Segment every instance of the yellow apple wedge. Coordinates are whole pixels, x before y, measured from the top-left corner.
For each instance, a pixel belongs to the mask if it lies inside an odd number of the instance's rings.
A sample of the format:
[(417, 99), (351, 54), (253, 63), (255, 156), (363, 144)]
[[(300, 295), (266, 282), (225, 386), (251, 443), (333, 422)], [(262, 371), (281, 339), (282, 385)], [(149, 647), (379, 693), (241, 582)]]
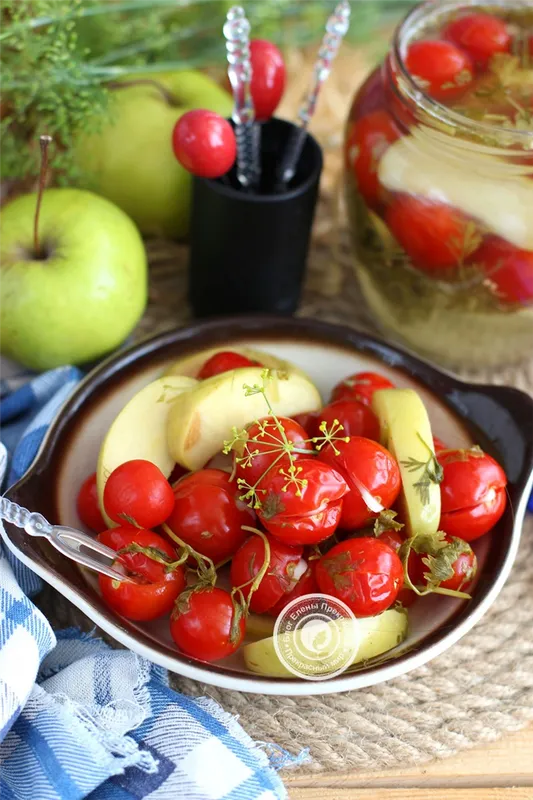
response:
[[(136, 393), (114, 420), (107, 433), (100, 450), (97, 468), (97, 487), (100, 506), (103, 512), (103, 494), (106, 481), (113, 470), (127, 461), (135, 459), (144, 459), (156, 464), (168, 478), (175, 464), (167, 444), (167, 418), (173, 403), (182, 393), (192, 389), (198, 382), (192, 378), (181, 376), (169, 376), (155, 380)], [(111, 527), (115, 524), (104, 514), (104, 519)]]
[(274, 414), (286, 416), (321, 409), (321, 399), (317, 389), (310, 380), (301, 374), (272, 371), (268, 378), (263, 378), (264, 368), (252, 367), (227, 372), (199, 382), (195, 388), (179, 396), (169, 412), (167, 430), (169, 451), (174, 460), (189, 470), (200, 469), (223, 448), (224, 441), (231, 438), (233, 428), (241, 429), (255, 420), (269, 415), (269, 409), (263, 394), (259, 393), (247, 396), (245, 386), (265, 386), (265, 392)]
[[(348, 619), (328, 623), (332, 625), (343, 625), (342, 635), (359, 641), (359, 646), (350, 666), (370, 659), (389, 651), (401, 643), (406, 637), (408, 629), (408, 619), (405, 610), (390, 609), (377, 616), (358, 619), (356, 632), (352, 627), (352, 621)], [(243, 649), (245, 664), (254, 673), (271, 677), (294, 678), (294, 674), (282, 663), (278, 657), (274, 643), (274, 638), (270, 637), (245, 645)], [(301, 637), (302, 629), (294, 631), (282, 633), (279, 638), (285, 637), (285, 641), (280, 643), (281, 652), (294, 652), (304, 666), (316, 667), (316, 660), (307, 662), (304, 648), (297, 642), (297, 638)], [(324, 665), (334, 654), (328, 653), (324, 655)], [(295, 643), (294, 648), (291, 643), (291, 638)]]
[(402, 484), (401, 499), (408, 533), (434, 534), (438, 529), (441, 512), (440, 487), (435, 474), (438, 464), (435, 460), (432, 430), (426, 408), (420, 396), (413, 389), (383, 389), (375, 392), (372, 402), (372, 408), (380, 422), (381, 442), (394, 456), (400, 468)]
[(196, 377), (200, 369), (207, 360), (217, 353), (229, 350), (257, 362), (267, 368), (290, 372), (297, 372), (304, 374), (299, 368), (287, 361), (283, 360), (263, 351), (242, 346), (231, 346), (227, 347), (219, 347), (207, 349), (179, 359), (171, 364), (165, 371), (164, 375), (183, 375)]

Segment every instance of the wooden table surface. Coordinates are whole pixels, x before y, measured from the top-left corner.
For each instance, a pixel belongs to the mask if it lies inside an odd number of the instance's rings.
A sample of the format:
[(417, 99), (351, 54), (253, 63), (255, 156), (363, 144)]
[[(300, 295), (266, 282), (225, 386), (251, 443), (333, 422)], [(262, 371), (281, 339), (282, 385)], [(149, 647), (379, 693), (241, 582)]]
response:
[(287, 773), (284, 778), (291, 800), (533, 800), (533, 726), (515, 734), (510, 734), (494, 743), (481, 746), (451, 758), (433, 762), (423, 766), (372, 773), (355, 771), (341, 776), (329, 772), (314, 776), (303, 776)]

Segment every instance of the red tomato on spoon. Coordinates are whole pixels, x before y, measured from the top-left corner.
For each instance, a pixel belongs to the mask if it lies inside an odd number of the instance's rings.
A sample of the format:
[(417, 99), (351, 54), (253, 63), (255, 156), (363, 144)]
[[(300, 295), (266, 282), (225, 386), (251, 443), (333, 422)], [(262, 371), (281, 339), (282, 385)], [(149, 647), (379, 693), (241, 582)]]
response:
[(250, 42), (250, 54), (252, 70), (250, 89), (254, 105), (256, 120), (265, 121), (272, 117), (282, 97), (285, 86), (286, 71), (282, 54), (274, 44), (266, 40), (257, 39)]
[[(99, 575), (99, 586), (105, 601), (112, 609), (126, 618), (138, 621), (146, 621), (158, 618), (170, 612), (176, 599), (185, 587), (184, 567), (180, 566), (169, 572), (165, 566), (142, 552), (121, 554), (116, 561), (126, 566), (126, 574), (133, 578), (133, 582), (119, 582), (103, 575)], [(178, 560), (177, 553), (166, 539), (154, 532), (129, 526), (123, 526), (102, 532), (97, 539), (114, 550), (118, 551), (133, 545), (152, 550), (170, 563)]]
[(229, 122), (214, 112), (201, 109), (196, 109), (187, 112), (180, 117), (173, 130), (172, 137), (172, 146), (176, 158), (187, 171), (198, 177), (212, 179), (222, 176), (230, 170), (236, 160), (236, 143), (234, 131)]

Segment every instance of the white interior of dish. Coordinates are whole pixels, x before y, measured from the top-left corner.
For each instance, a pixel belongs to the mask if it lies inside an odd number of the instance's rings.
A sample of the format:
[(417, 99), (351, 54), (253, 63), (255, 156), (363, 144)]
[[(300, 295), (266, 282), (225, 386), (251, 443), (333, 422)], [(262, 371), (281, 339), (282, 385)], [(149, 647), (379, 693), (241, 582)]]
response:
[[(238, 344), (257, 348), (294, 363), (307, 372), (321, 393), (326, 404), (333, 386), (348, 375), (363, 370), (373, 370), (388, 377), (399, 387), (412, 387), (420, 393), (429, 412), (434, 433), (451, 447), (466, 447), (473, 443), (460, 420), (429, 391), (400, 371), (385, 365), (378, 359), (335, 346), (308, 342), (251, 340), (244, 342), (240, 339)], [(57, 502), (61, 524), (82, 527), (76, 512), (76, 496), (81, 483), (95, 469), (100, 445), (113, 419), (136, 392), (161, 374), (162, 368), (160, 361), (152, 368), (146, 368), (122, 383), (112, 394), (102, 395), (102, 400), (95, 402), (85, 418), (85, 424), (79, 426), (67, 454), (62, 463), (57, 483), (58, 491)], [(410, 633), (401, 650), (412, 647), (433, 631), (449, 622), (462, 602), (451, 598), (432, 596), (418, 601), (409, 611)], [(147, 623), (132, 623), (154, 640), (168, 648), (170, 656), (176, 651), (169, 633), (167, 619)], [(490, 542), (490, 535), (473, 544), (479, 563), (478, 575), (482, 572)], [(249, 674), (239, 653), (222, 663), (238, 674)], [(95, 587), (98, 583), (91, 577), (86, 577)], [(231, 349), (231, 341), (224, 344), (224, 348)], [(180, 671), (176, 661), (176, 672)]]

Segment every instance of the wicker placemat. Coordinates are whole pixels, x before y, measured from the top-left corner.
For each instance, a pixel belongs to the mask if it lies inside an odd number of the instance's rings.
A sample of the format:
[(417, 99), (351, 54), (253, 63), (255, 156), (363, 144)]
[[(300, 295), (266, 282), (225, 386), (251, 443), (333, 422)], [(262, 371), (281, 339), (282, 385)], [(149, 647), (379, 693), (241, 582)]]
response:
[[(242, 725), (257, 740), (275, 742), (294, 753), (308, 746), (313, 760), (299, 768), (307, 772), (379, 769), (422, 762), (446, 756), (519, 729), (533, 719), (533, 605), (530, 598), (533, 585), (533, 517), (527, 517), (521, 548), (509, 582), (489, 613), (464, 639), (429, 665), (380, 686), (334, 696), (302, 698), (276, 698), (222, 690), (173, 676), (172, 683), (179, 691), (194, 695), (210, 695), (228, 711), (239, 715)], [(334, 85), (329, 84), (314, 130), (326, 148), (326, 164), (308, 268), (308, 275), (300, 314), (372, 331), (372, 324), (362, 304), (353, 272), (353, 261), (339, 203), (340, 143), (340, 119), (357, 80), (368, 68), (360, 52), (351, 51), (341, 56)], [(186, 304), (186, 246), (165, 242), (149, 242), (151, 281), (149, 307), (135, 334), (142, 337), (186, 322), (191, 316)], [(47, 586), (39, 603), (54, 625), (78, 624), (88, 630), (92, 624), (64, 598)], [(477, 374), (472, 379), (516, 386), (533, 394), (533, 361), (525, 365), (493, 373)], [(294, 53), (290, 66), (293, 77), (281, 113), (293, 116), (295, 98), (300, 98), (307, 69), (302, 69), (302, 55)]]

